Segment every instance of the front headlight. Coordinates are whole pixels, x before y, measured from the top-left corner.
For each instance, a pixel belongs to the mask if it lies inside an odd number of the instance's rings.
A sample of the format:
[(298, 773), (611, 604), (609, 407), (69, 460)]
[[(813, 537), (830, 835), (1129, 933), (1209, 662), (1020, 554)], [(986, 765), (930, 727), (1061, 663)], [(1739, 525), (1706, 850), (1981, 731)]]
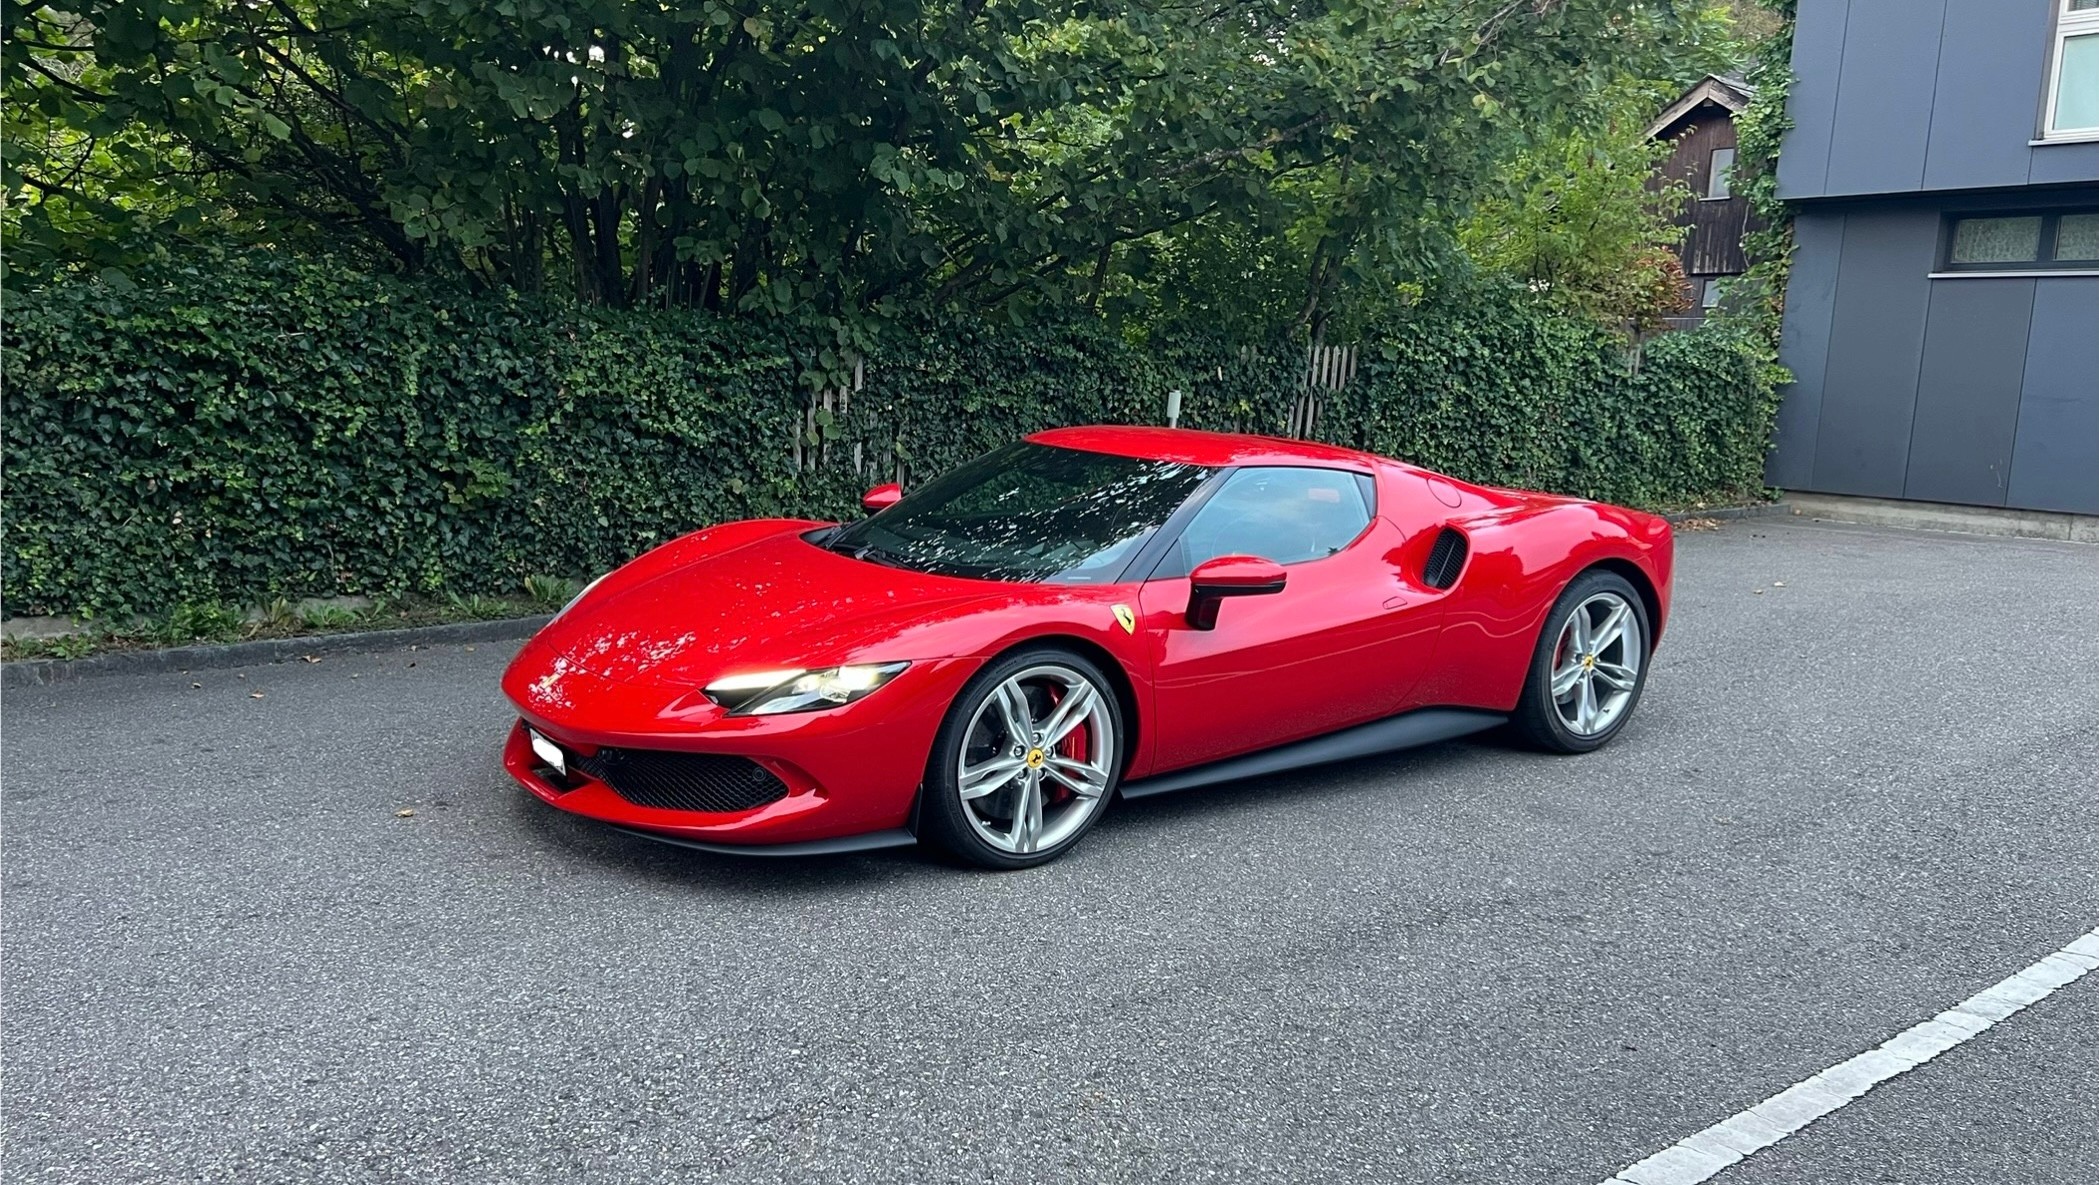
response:
[(879, 689), (910, 664), (903, 662), (884, 664), (854, 665), (812, 670), (778, 670), (727, 677), (706, 686), (705, 695), (735, 715), (764, 715), (826, 709), (854, 702)]

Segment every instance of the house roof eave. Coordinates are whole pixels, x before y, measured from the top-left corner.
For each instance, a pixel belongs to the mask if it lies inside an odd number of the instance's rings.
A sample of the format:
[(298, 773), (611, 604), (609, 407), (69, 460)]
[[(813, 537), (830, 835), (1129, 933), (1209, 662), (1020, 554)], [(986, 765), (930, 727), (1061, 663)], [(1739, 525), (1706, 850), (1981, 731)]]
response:
[(1755, 88), (1740, 78), (1731, 76), (1708, 75), (1661, 112), (1647, 130), (1647, 137), (1652, 139), (1674, 126), (1701, 105), (1709, 102), (1719, 106), (1732, 115), (1744, 110), (1755, 95)]

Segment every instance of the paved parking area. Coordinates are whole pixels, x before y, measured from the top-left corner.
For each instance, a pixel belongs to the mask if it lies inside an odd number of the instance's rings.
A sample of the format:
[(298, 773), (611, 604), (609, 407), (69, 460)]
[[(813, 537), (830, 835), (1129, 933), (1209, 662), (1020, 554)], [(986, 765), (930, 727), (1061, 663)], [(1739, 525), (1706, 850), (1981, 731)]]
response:
[[(1489, 739), (1123, 805), (1066, 861), (1016, 875), (967, 874), (905, 852), (792, 863), (713, 857), (632, 840), (546, 809), (506, 784), (494, 755), (507, 720), (494, 682), (510, 647), (449, 648), (8, 691), (0, 784), (7, 1181), (1022, 1181), (1593, 1182), (1948, 1007), (2099, 924), (2099, 548), (1750, 520), (1683, 537), (1678, 607), (1638, 720), (1610, 749), (1576, 760), (1529, 754)], [(2099, 1169), (2099, 975), (2092, 975), (1714, 1179), (1727, 1183), (2087, 1182)]]

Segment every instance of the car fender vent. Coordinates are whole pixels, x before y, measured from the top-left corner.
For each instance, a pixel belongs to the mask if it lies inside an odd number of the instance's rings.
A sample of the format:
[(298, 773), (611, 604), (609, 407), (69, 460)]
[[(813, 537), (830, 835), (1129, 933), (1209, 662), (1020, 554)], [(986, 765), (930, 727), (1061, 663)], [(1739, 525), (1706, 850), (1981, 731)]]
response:
[(1448, 589), (1454, 584), (1465, 564), (1469, 549), (1465, 536), (1456, 529), (1445, 527), (1440, 532), (1433, 545), (1423, 571), (1423, 582), (1435, 589)]

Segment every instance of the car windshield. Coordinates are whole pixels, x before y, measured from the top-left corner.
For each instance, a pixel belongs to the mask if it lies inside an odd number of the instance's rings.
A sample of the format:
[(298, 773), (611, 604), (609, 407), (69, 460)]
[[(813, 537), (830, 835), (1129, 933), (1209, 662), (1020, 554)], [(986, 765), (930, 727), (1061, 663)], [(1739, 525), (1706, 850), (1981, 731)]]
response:
[(939, 477), (886, 510), (841, 530), (825, 543), (830, 549), (868, 560), (935, 574), (1011, 581), (1085, 584), (1113, 582), (1143, 543), (1212, 471), (1202, 467), (1017, 442), (975, 459)]

